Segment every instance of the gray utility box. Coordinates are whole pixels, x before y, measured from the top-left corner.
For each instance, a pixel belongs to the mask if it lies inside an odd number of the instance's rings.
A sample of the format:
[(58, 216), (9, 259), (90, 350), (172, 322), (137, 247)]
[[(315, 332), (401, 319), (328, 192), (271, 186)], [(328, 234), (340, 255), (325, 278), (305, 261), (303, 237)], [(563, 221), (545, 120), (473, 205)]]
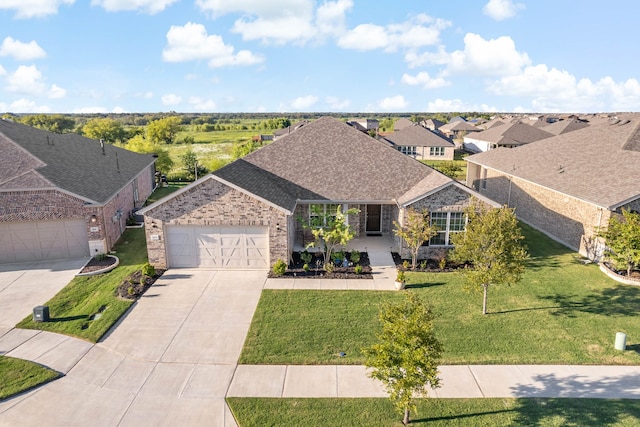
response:
[(45, 322), (49, 321), (50, 317), (49, 316), (49, 307), (47, 306), (36, 306), (33, 310), (33, 321), (36, 322)]

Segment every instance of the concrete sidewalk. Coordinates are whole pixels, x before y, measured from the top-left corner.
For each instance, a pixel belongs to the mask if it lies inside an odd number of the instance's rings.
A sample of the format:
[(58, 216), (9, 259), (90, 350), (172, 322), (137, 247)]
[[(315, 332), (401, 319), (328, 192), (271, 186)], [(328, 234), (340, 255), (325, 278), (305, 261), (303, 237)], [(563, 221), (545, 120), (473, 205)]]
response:
[[(440, 367), (441, 388), (429, 391), (429, 397), (438, 398), (607, 398), (640, 399), (640, 366), (512, 365), (457, 365)], [(226, 396), (233, 397), (310, 398), (361, 398), (388, 397), (381, 383), (368, 377), (366, 368), (362, 366), (343, 365), (305, 366), (287, 365), (238, 365)]]

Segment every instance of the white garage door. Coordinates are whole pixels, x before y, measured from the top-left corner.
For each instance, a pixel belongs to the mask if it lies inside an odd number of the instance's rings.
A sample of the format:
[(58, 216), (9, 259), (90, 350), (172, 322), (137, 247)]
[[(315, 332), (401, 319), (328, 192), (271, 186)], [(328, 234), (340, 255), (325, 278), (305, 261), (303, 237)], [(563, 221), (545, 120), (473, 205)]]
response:
[(234, 227), (228, 226), (216, 227), (181, 225), (167, 226), (166, 244), (169, 267), (191, 267), (233, 269), (269, 269), (268, 231), (266, 227)]
[(56, 220), (54, 221), (40, 221), (0, 223), (0, 263), (76, 258), (89, 256), (88, 238), (85, 220)]

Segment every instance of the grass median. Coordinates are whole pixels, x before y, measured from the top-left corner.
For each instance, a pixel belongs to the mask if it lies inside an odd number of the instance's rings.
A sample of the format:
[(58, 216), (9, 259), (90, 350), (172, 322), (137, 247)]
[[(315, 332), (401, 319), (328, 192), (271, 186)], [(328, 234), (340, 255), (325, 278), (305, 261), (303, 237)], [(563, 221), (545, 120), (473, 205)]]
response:
[(59, 373), (53, 370), (32, 362), (5, 356), (0, 356), (0, 371), (2, 380), (0, 382), (0, 401), (8, 397), (27, 390), (60, 377)]
[[(436, 334), (445, 347), (441, 364), (591, 364), (640, 365), (640, 336), (634, 336), (640, 316), (640, 288), (620, 284), (603, 275), (596, 265), (584, 265), (577, 254), (527, 226), (522, 227), (531, 256), (523, 281), (517, 285), (490, 287), (488, 300), (489, 314), (481, 315), (482, 294), (465, 290), (462, 276), (458, 273), (408, 273), (407, 292), (416, 292), (431, 305), (438, 316), (435, 323)], [(258, 306), (240, 360), (243, 364), (363, 364), (360, 348), (373, 344), (378, 328), (377, 314), (380, 301), (402, 297), (402, 292), (264, 290)], [(628, 334), (628, 351), (614, 350), (615, 335), (619, 330)], [(347, 353), (341, 358), (339, 352)]]

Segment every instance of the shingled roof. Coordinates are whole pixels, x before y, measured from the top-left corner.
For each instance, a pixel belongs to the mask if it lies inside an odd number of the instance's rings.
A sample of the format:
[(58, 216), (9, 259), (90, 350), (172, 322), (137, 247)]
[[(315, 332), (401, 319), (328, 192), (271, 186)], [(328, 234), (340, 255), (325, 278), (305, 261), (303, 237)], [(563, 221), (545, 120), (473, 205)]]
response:
[[(103, 204), (109, 200), (128, 183), (156, 160), (150, 155), (137, 153), (107, 144), (104, 145), (104, 155), (100, 142), (75, 134), (58, 134), (5, 120), (0, 120), (0, 146), (4, 155), (0, 157), (0, 190), (28, 190), (24, 184), (18, 184), (26, 173), (34, 176), (29, 182), (38, 182), (38, 188), (57, 188), (76, 195), (90, 203)], [(11, 150), (11, 157), (5, 154)]]
[(469, 156), (466, 160), (531, 182), (611, 210), (640, 197), (640, 181), (638, 173), (640, 169), (640, 114), (631, 114), (611, 122), (592, 126), (511, 149), (501, 148)]
[(485, 141), (497, 146), (507, 146), (522, 145), (554, 136), (553, 134), (539, 128), (526, 124), (518, 122), (519, 123), (507, 123), (491, 127), (487, 130), (469, 135), (469, 138), (478, 141)]
[(455, 183), (454, 181), (420, 162), (332, 117), (323, 117), (215, 172), (213, 175), (292, 212), (297, 201), (334, 201), (344, 203), (373, 202), (392, 202), (403, 198), (404, 194), (411, 194), (415, 186), (423, 186), (426, 179), (436, 188)]
[(419, 125), (414, 124), (403, 128), (385, 136), (386, 139), (398, 146), (410, 146), (433, 147), (453, 147), (456, 145), (450, 140), (442, 135), (427, 129)]
[(548, 125), (543, 127), (542, 129), (547, 132), (558, 135), (584, 128), (590, 126), (587, 122), (574, 119), (570, 119), (568, 120), (562, 120)]

